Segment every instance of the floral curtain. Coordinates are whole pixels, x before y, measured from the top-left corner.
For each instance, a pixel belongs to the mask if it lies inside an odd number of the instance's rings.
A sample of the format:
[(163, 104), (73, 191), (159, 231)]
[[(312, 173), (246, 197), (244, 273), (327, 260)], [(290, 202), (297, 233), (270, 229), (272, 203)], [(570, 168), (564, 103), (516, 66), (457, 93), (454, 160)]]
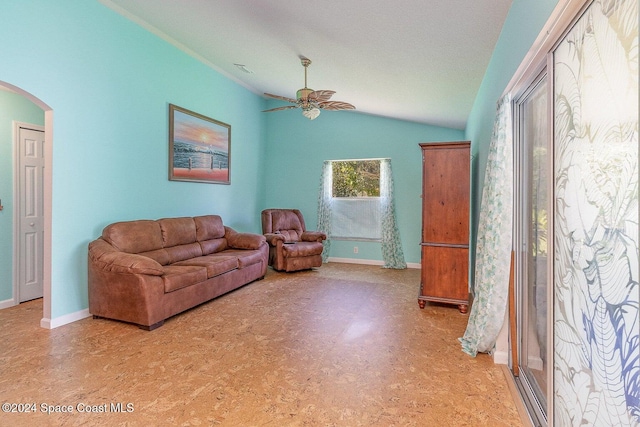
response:
[[(330, 161), (325, 161), (323, 165), (319, 191), (318, 200), (318, 211), (317, 230), (326, 233), (327, 237), (331, 236), (331, 215), (332, 193), (332, 169)], [(330, 246), (330, 239), (328, 238), (323, 243), (324, 248), (322, 254), (322, 258), (323, 262), (327, 262), (329, 256)]]
[(460, 340), (464, 352), (474, 357), (479, 352), (491, 352), (494, 348), (497, 337), (503, 325), (508, 296), (510, 265), (510, 254), (512, 249), (513, 183), (511, 96), (508, 94), (499, 101), (489, 151), (482, 196), (482, 203), (479, 216), (475, 269), (475, 288), (474, 301), (465, 334)]
[[(380, 167), (380, 205), (382, 232), (381, 245), (384, 268), (402, 269), (406, 268), (395, 212), (394, 189), (390, 159), (382, 159)], [(331, 236), (332, 204), (332, 168), (331, 161), (324, 161), (318, 197), (318, 224), (317, 229)], [(329, 255), (331, 241), (328, 237), (323, 243), (324, 247), (322, 255), (323, 262), (327, 262)]]
[(384, 268), (405, 269), (406, 265), (402, 248), (399, 231), (397, 225), (395, 212), (394, 189), (391, 165), (390, 159), (382, 159), (380, 167), (380, 205), (382, 221), (382, 242), (381, 246), (384, 263)]

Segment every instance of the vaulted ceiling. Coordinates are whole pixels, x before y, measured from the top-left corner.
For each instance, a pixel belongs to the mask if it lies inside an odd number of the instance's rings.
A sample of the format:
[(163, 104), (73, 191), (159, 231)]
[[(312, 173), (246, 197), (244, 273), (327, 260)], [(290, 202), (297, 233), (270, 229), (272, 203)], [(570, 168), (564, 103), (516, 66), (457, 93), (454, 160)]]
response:
[[(299, 57), (304, 56), (312, 60), (308, 73), (308, 87), (318, 90), (323, 89), (336, 91), (332, 99), (352, 103), (358, 112), (460, 129), (464, 128), (512, 0), (271, 0), (101, 0), (102, 3), (194, 56), (257, 94), (269, 93), (294, 98), (296, 91), (304, 86), (304, 72)], [(300, 114), (291, 110), (264, 114)], [(249, 73), (234, 64), (242, 64)]]

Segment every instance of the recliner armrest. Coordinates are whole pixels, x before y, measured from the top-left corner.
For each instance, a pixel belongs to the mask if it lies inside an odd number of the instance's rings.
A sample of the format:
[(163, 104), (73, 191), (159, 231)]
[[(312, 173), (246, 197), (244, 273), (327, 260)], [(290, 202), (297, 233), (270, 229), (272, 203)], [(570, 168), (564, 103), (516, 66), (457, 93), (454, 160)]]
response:
[(277, 246), (278, 241), (281, 241), (283, 244), (286, 240), (284, 235), (277, 233), (265, 233), (264, 236), (267, 242), (270, 246)]
[(301, 236), (301, 241), (305, 241), (312, 242), (314, 241), (321, 242), (327, 238), (326, 234), (324, 232), (314, 231), (304, 231)]

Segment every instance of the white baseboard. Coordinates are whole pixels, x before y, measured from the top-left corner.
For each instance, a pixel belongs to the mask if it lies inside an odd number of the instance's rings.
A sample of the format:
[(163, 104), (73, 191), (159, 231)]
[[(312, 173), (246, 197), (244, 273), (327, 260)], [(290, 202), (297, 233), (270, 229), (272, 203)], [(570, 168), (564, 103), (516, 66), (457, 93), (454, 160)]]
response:
[(12, 299), (4, 300), (5, 301), (0, 301), (0, 309), (3, 309), (11, 307), (16, 305), (16, 304), (13, 298)]
[(371, 265), (378, 265), (382, 266), (384, 263), (383, 261), (375, 260), (357, 259), (349, 258), (345, 258), (329, 257), (327, 262), (344, 263), (356, 264)]
[(86, 318), (91, 316), (88, 308), (76, 312), (65, 315), (52, 319), (45, 318), (41, 319), (40, 326), (46, 329), (52, 329)]
[[(384, 265), (384, 261), (378, 260), (357, 259), (349, 258), (345, 258), (329, 257), (327, 262), (344, 263), (356, 264), (369, 265), (380, 265), (380, 266)], [(421, 267), (420, 263), (407, 263), (407, 268), (413, 268), (420, 269)]]
[(507, 352), (501, 351), (495, 351), (493, 355), (494, 364), (503, 365), (507, 365), (509, 361), (509, 356)]

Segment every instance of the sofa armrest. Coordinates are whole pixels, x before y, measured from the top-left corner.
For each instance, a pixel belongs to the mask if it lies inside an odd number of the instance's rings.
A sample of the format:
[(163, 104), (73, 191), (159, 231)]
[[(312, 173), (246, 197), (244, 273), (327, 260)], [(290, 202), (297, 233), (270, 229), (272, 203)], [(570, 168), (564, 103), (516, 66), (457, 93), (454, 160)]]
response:
[(326, 235), (324, 232), (312, 231), (304, 231), (301, 236), (301, 241), (305, 241), (312, 242), (314, 241), (321, 242), (326, 239)]
[(277, 246), (278, 242), (284, 243), (286, 239), (284, 235), (277, 233), (267, 233), (263, 236), (267, 239), (266, 240), (269, 245), (274, 247)]
[(89, 260), (95, 267), (108, 272), (142, 274), (160, 276), (164, 273), (164, 269), (161, 264), (150, 258), (142, 255), (132, 254), (119, 251), (101, 238), (89, 243)]
[(266, 241), (265, 236), (257, 234), (251, 233), (240, 233), (236, 231), (229, 227), (225, 227), (225, 237), (229, 246), (234, 249), (238, 249), (255, 250), (260, 248)]

